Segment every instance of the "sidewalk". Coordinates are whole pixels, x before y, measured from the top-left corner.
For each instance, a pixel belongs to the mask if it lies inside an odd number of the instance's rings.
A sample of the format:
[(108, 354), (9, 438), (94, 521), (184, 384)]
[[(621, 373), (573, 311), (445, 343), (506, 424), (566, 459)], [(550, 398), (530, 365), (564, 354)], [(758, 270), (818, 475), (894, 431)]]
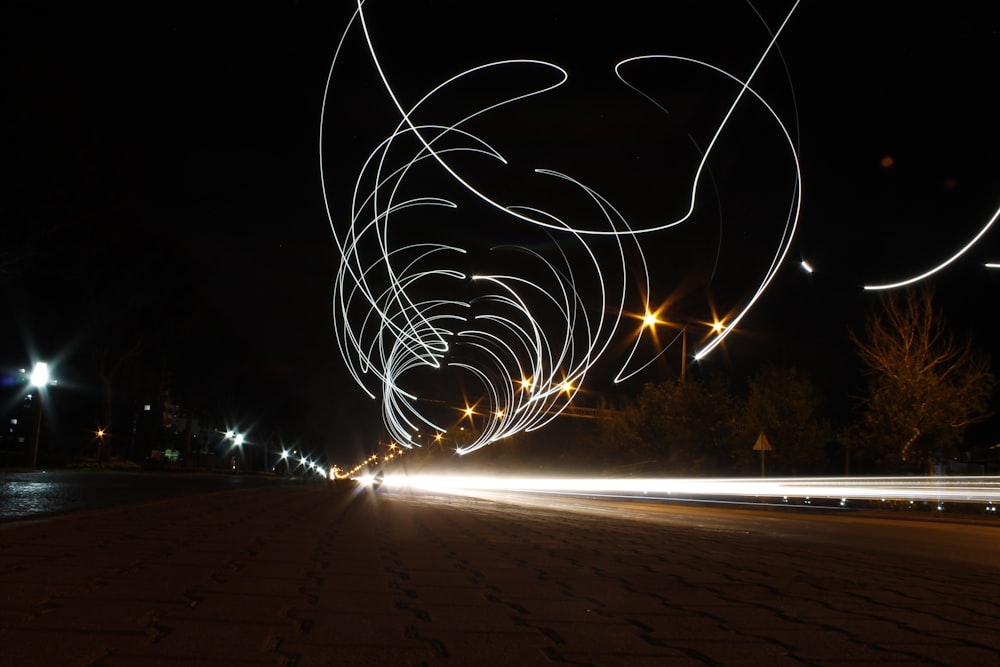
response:
[(225, 665), (477, 665), (768, 665), (1000, 665), (1000, 569), (955, 571), (929, 563), (893, 563), (852, 552), (812, 553), (799, 546), (695, 529), (655, 529), (606, 517), (550, 515), (479, 501), (361, 495), (324, 486), (301, 484), (242, 490), (78, 514), (34, 523), (0, 526), (0, 645), (7, 665), (131, 667)]

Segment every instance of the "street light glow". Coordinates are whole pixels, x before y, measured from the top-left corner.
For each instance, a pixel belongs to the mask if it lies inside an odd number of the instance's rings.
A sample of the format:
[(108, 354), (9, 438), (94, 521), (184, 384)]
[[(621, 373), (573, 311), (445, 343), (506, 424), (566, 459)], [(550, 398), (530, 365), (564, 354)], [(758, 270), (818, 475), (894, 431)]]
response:
[(46, 386), (49, 382), (50, 376), (47, 362), (40, 361), (35, 364), (32, 372), (29, 378), (29, 383), (36, 388), (40, 388)]

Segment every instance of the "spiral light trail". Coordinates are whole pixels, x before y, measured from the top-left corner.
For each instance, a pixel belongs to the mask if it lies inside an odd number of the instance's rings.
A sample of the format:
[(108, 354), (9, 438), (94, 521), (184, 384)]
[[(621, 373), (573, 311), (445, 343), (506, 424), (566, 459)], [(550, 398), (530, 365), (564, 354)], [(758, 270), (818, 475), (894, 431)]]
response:
[[(632, 327), (627, 306), (654, 291), (647, 259), (650, 244), (668, 243), (674, 230), (692, 224), (710, 159), (733, 119), (751, 104), (778, 128), (794, 171), (793, 183), (778, 186), (787, 192), (787, 216), (749, 296), (717, 328), (715, 335), (698, 345), (693, 357), (701, 358), (721, 343), (761, 297), (786, 259), (798, 223), (801, 197), (798, 158), (792, 134), (774, 109), (751, 85), (799, 3), (762, 45), (750, 74), (742, 78), (707, 62), (677, 55), (655, 54), (622, 60), (612, 67), (620, 82), (665, 111), (655, 97), (629, 81), (629, 72), (637, 65), (683, 64), (736, 91), (686, 183), (688, 203), (682, 214), (638, 222), (626, 218), (620, 206), (575, 175), (542, 167), (532, 168), (533, 175), (572, 195), (572, 213), (492, 193), (490, 184), (479, 181), (482, 167), (504, 170), (510, 166), (500, 143), (477, 130), (476, 121), (555, 90), (567, 83), (571, 73), (556, 63), (529, 59), (494, 60), (453, 74), (408, 103), (393, 84), (399, 73), (388, 71), (379, 56), (377, 35), (370, 30), (364, 0), (360, 1), (340, 41), (329, 71), (321, 121), (320, 166), (328, 218), (340, 255), (334, 298), (337, 343), (351, 375), (363, 390), (380, 401), (389, 436), (406, 447), (416, 446), (419, 431), (462, 432), (455, 449), (464, 454), (521, 431), (536, 430), (554, 419), (571, 404), (597, 363), (614, 356), (616, 382), (629, 378), (657, 357), (641, 343), (654, 334), (651, 326)], [(327, 118), (335, 99), (336, 74), (350, 35), (361, 38), (381, 89), (397, 119), (359, 165), (346, 214), (328, 195), (327, 137), (335, 135)], [(452, 90), (475, 84), (490, 91), (489, 100), (476, 107), (443, 111), (437, 100)], [(516, 90), (489, 89), (488, 83), (501, 75), (516, 82)]]

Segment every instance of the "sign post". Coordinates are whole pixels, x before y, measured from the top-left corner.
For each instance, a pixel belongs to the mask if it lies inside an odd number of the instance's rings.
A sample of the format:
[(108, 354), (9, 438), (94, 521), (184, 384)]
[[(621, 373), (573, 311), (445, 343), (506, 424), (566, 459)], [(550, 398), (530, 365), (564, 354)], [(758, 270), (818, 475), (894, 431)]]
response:
[(761, 459), (761, 477), (765, 477), (765, 452), (770, 451), (774, 451), (766, 436), (763, 432), (761, 432), (755, 442), (753, 447), (753, 451), (760, 451)]

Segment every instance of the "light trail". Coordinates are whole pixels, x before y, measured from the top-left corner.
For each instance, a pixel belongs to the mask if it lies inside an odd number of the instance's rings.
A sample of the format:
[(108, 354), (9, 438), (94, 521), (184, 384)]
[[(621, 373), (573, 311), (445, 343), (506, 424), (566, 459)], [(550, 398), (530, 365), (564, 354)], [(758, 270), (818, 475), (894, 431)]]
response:
[[(774, 126), (790, 171), (774, 174), (774, 188), (788, 203), (772, 216), (779, 229), (745, 300), (731, 310), (724, 323), (695, 344), (694, 359), (701, 359), (723, 342), (759, 301), (786, 260), (800, 218), (801, 176), (794, 134), (760, 92), (751, 87), (800, 3), (795, 0), (775, 30), (763, 25), (758, 52), (748, 55), (748, 75), (738, 76), (711, 63), (681, 55), (656, 53), (607, 64), (621, 82), (666, 115), (668, 111), (655, 95), (632, 81), (637, 67), (693, 66), (713, 88), (728, 91), (721, 118), (686, 179), (676, 185), (687, 194), (680, 215), (670, 214), (666, 205), (649, 221), (627, 219), (620, 206), (575, 175), (532, 165), (530, 172), (549, 187), (563, 188), (570, 213), (492, 193), (493, 184), (469, 165), (500, 176), (512, 167), (499, 141), (482, 135), (480, 121), (558, 90), (570, 79), (570, 72), (555, 62), (528, 58), (493, 60), (445, 76), (406, 96), (394, 83), (404, 78), (381, 57), (379, 36), (367, 13), (374, 0), (360, 0), (338, 43), (327, 77), (320, 122), (320, 170), (327, 216), (341, 258), (334, 291), (335, 339), (350, 373), (364, 392), (381, 401), (383, 420), (391, 438), (405, 447), (419, 446), (415, 433), (425, 427), (445, 435), (459, 453), (467, 453), (514, 434), (543, 427), (563, 412), (586, 387), (594, 366), (614, 353), (615, 382), (629, 379), (665, 352), (645, 350), (656, 337), (654, 326), (628, 327), (627, 304), (643, 301), (656, 290), (647, 263), (648, 247), (661, 248), (679, 228), (693, 225), (710, 165), (739, 114), (752, 110)], [(356, 38), (392, 119), (358, 166), (338, 164), (356, 173), (348, 201), (330, 199), (325, 140), (345, 141), (342, 132), (329, 134), (328, 115), (352, 96), (350, 90), (333, 95), (350, 36)], [(442, 412), (437, 394), (447, 387), (454, 394), (452, 413)], [(462, 418), (469, 391), (485, 408)], [(479, 92), (475, 106), (459, 93), (470, 86)], [(468, 420), (463, 436), (448, 430), (461, 420)], [(474, 248), (483, 238), (492, 241), (488, 250)]]
[[(941, 476), (893, 477), (688, 478), (567, 478), (436, 475), (410, 475), (389, 473), (384, 476), (383, 486), (389, 489), (417, 489), (440, 493), (488, 497), (492, 494), (512, 492), (658, 500), (688, 500), (728, 498), (798, 498), (847, 500), (893, 500), (1000, 504), (1000, 476), (945, 477)], [(368, 478), (358, 478), (364, 483)]]
[(864, 290), (884, 290), (893, 289), (909, 285), (927, 278), (939, 272), (960, 258), (980, 240), (990, 229), (1000, 216), (1000, 208), (998, 208), (976, 235), (954, 254), (950, 257), (938, 265), (920, 274), (894, 282), (881, 284), (865, 285)]

